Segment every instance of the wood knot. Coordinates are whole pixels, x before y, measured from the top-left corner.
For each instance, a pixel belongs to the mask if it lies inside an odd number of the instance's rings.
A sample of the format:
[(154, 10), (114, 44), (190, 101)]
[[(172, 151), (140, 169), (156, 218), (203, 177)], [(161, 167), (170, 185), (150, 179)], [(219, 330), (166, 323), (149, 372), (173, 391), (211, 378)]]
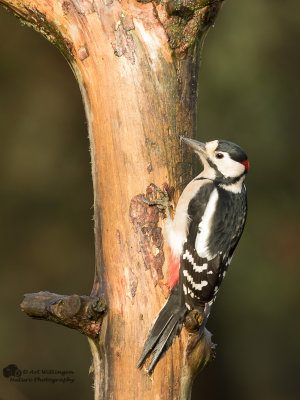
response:
[(97, 338), (99, 334), (103, 317), (106, 310), (106, 305), (104, 299), (94, 296), (81, 296), (74, 294), (70, 296), (57, 294), (48, 292), (39, 292), (35, 293), (25, 294), (25, 296), (21, 306), (22, 311), (26, 312), (29, 317), (47, 320), (76, 330), (83, 334), (92, 338)]

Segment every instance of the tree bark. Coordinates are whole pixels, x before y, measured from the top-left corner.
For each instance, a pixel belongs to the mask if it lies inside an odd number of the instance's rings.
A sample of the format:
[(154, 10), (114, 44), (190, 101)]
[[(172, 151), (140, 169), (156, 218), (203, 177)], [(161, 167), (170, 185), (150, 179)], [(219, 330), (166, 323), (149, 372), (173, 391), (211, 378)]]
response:
[(88, 121), (94, 192), (95, 242), (96, 261), (94, 286), (91, 294), (92, 298), (103, 297), (107, 304), (107, 312), (103, 320), (100, 334), (95, 338), (89, 338), (93, 357), (95, 381), (95, 399), (157, 399), (161, 400), (190, 399), (193, 377), (207, 362), (211, 355), (210, 333), (206, 333), (202, 339), (184, 329), (167, 354), (159, 363), (151, 377), (143, 370), (138, 370), (136, 365), (151, 323), (168, 296), (166, 283), (168, 250), (163, 235), (164, 221), (156, 207), (149, 207), (142, 201), (141, 194), (155, 195), (150, 183), (165, 186), (170, 193), (174, 190), (175, 205), (181, 190), (191, 177), (191, 154), (180, 147), (180, 135), (194, 137), (196, 129), (197, 81), (202, 43), (221, 6), (222, 0), (179, 0), (171, 2), (140, 0), (24, 0), (0, 0), (1, 4), (11, 11), (25, 23), (43, 34), (60, 49), (69, 63), (79, 83)]

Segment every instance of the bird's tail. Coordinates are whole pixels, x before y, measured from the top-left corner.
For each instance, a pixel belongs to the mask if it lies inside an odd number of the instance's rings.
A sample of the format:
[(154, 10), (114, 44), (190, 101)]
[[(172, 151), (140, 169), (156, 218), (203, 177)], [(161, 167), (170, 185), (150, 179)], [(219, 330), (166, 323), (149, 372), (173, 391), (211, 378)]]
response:
[(174, 338), (180, 334), (185, 316), (188, 310), (182, 301), (179, 292), (178, 283), (172, 290), (169, 298), (164, 306), (159, 313), (147, 337), (140, 359), (138, 363), (138, 367), (141, 368), (148, 356), (152, 353), (153, 355), (148, 371), (149, 375), (152, 373), (156, 365), (161, 358), (172, 344)]

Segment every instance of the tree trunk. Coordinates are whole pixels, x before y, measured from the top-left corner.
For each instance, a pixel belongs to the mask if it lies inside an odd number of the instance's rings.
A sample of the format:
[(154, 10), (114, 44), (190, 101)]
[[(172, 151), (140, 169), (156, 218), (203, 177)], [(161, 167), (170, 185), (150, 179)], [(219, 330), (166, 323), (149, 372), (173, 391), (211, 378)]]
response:
[(91, 297), (105, 297), (107, 309), (99, 335), (89, 337), (93, 357), (95, 384), (95, 398), (121, 400), (129, 399), (160, 400), (189, 399), (194, 375), (210, 359), (211, 345), (209, 332), (199, 341), (196, 334), (189, 333), (184, 329), (167, 354), (159, 363), (151, 377), (143, 370), (138, 370), (136, 366), (148, 331), (154, 318), (169, 294), (166, 286), (168, 250), (163, 237), (164, 221), (156, 207), (149, 207), (142, 201), (141, 194), (155, 195), (150, 183), (165, 186), (170, 193), (175, 189), (175, 204), (181, 190), (191, 177), (191, 155), (180, 146), (180, 135), (194, 137), (196, 127), (197, 85), (200, 49), (206, 32), (214, 21), (222, 1), (196, 0), (172, 2), (121, 0), (0, 0), (3, 5), (58, 46), (68, 61), (79, 83), (83, 97), (89, 129), (94, 190), (95, 244), (96, 254), (95, 279)]

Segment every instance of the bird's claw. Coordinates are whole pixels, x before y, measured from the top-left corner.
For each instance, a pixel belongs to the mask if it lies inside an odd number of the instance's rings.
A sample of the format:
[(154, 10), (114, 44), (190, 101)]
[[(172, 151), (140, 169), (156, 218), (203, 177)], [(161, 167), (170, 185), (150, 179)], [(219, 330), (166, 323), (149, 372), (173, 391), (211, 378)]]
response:
[(186, 315), (184, 323), (185, 327), (188, 331), (189, 332), (197, 332), (201, 326), (202, 323), (204, 319), (204, 316), (202, 311), (194, 310), (190, 311), (187, 315)]
[(149, 185), (154, 188), (155, 192), (157, 192), (160, 196), (160, 198), (158, 199), (149, 200), (144, 196), (142, 196), (143, 201), (147, 204), (151, 206), (156, 205), (160, 211), (168, 210), (169, 206), (169, 196), (167, 191), (164, 187), (162, 191), (156, 184), (152, 183)]

